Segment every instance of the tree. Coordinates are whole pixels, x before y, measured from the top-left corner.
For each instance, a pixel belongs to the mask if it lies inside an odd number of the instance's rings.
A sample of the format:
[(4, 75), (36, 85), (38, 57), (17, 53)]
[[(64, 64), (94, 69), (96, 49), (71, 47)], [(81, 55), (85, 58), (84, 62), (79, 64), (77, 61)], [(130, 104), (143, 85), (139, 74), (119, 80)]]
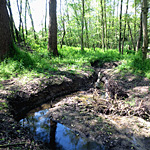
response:
[(48, 49), (51, 53), (52, 52), (53, 55), (56, 56), (58, 55), (57, 44), (57, 24), (56, 9), (56, 0), (49, 0), (49, 28), (48, 43)]
[(121, 0), (120, 11), (120, 24), (119, 37), (119, 51), (121, 54), (121, 38), (122, 24), (122, 6), (123, 0)]
[(147, 0), (143, 0), (142, 7), (142, 20), (143, 34), (143, 45), (142, 49), (143, 55), (143, 59), (146, 59), (147, 55), (148, 44), (148, 40), (147, 27), (147, 21), (148, 9), (148, 5)]
[(102, 49), (105, 50), (104, 45), (104, 25), (103, 12), (103, 1), (101, 0), (101, 16), (102, 30)]
[(9, 52), (10, 48), (12, 45), (12, 40), (10, 28), (9, 23), (9, 19), (8, 12), (6, 6), (6, 0), (1, 0), (0, 5), (0, 59), (3, 59), (8, 52)]

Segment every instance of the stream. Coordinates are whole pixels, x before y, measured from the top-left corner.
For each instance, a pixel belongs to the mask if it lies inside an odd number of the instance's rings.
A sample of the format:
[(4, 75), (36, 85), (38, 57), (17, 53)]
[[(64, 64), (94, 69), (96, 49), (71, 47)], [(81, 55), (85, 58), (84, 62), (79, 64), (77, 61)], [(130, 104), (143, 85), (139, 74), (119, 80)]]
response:
[[(141, 118), (134, 116), (124, 116), (109, 114), (111, 115), (106, 115), (96, 110), (97, 104), (94, 103), (93, 97), (93, 93), (85, 91), (80, 91), (60, 98), (56, 98), (53, 104), (49, 103), (46, 103), (29, 112), (26, 117), (20, 120), (21, 126), (29, 128), (34, 137), (34, 139), (43, 142), (46, 147), (51, 150), (124, 150), (128, 149), (135, 150), (149, 150), (150, 146), (150, 139), (149, 135), (150, 131), (150, 123)], [(102, 98), (105, 96), (101, 93)]]
[(28, 113), (27, 117), (19, 121), (23, 127), (28, 127), (33, 135), (35, 140), (41, 141), (49, 148), (53, 150), (105, 150), (105, 147), (93, 141), (90, 141), (86, 139), (81, 137), (78, 133), (63, 125), (54, 121), (48, 117), (45, 116), (49, 110), (50, 108), (49, 109), (39, 110), (37, 111), (36, 109), (31, 111), (32, 112)]

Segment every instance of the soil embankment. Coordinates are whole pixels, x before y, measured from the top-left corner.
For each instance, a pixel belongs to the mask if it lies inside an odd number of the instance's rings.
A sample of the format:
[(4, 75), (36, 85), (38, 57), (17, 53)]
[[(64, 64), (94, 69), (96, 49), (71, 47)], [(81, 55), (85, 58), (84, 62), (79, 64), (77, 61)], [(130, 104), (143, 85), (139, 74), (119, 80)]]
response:
[[(16, 78), (11, 80), (5, 81), (1, 83), (4, 87), (1, 91), (1, 103), (5, 108), (5, 102), (8, 101), (10, 107), (9, 108), (16, 119), (23, 117), (28, 111), (40, 105), (45, 102), (50, 101), (54, 101), (56, 98), (85, 88), (91, 90), (78, 92), (74, 95), (68, 96), (64, 98), (59, 102), (54, 105), (47, 115), (53, 117), (53, 119), (67, 126), (72, 129), (77, 131), (83, 136), (104, 145), (106, 149), (113, 150), (129, 149), (144, 150), (149, 150), (150, 136), (150, 123), (147, 121), (139, 117), (141, 111), (135, 116), (129, 113), (127, 116), (120, 116), (115, 107), (111, 114), (107, 115), (99, 111), (99, 104), (93, 101), (93, 93), (94, 89), (91, 88), (94, 82), (96, 81), (97, 75), (93, 73), (87, 71), (80, 74), (73, 74), (66, 72), (54, 72), (50, 78), (35, 78), (23, 84), (23, 81)], [(133, 109), (140, 107), (139, 110), (143, 110), (147, 113), (146, 117), (150, 116), (149, 115), (150, 105), (150, 101), (149, 80), (143, 77), (133, 75), (129, 73), (118, 73), (115, 68), (119, 63), (105, 63), (101, 68), (97, 68), (95, 72), (101, 71), (108, 76), (113, 80), (117, 81), (120, 86), (128, 93), (129, 97), (126, 101), (128, 105), (132, 106)], [(40, 143), (35, 143), (30, 134), (19, 126), (14, 120), (12, 116), (8, 111), (8, 107), (0, 111), (0, 120), (2, 123), (0, 126), (1, 133), (0, 138), (2, 139), (0, 145), (4, 145), (3, 148), (8, 148), (20, 147), (24, 149), (32, 148), (30, 149), (45, 149), (40, 147)], [(129, 112), (126, 107), (125, 111)], [(8, 145), (8, 140), (10, 142)]]
[(36, 77), (30, 80), (27, 78), (14, 78), (10, 80), (6, 80), (1, 82), (0, 97), (0, 123), (1, 121), (0, 128), (0, 149), (9, 149), (7, 148), (14, 149), (20, 148), (23, 149), (47, 149), (43, 147), (42, 143), (34, 141), (33, 137), (30, 133), (28, 129), (23, 129), (14, 119), (14, 118), (18, 120), (24, 117), (26, 113), (32, 109), (37, 107), (46, 102), (51, 101), (53, 102), (55, 99), (57, 97), (72, 93), (78, 90), (83, 89), (90, 87), (94, 83), (96, 79), (96, 75), (95, 72), (87, 71), (83, 71), (79, 74), (75, 74), (63, 71), (58, 71), (60, 72), (51, 72), (51, 77), (47, 78), (45, 75), (45, 77), (37, 78)]

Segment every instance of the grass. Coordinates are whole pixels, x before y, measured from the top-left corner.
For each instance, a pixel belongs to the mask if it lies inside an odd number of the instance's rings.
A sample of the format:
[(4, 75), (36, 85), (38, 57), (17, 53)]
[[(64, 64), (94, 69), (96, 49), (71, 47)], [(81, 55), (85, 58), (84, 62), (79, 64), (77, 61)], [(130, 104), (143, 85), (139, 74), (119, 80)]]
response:
[(118, 70), (120, 70), (122, 72), (130, 72), (134, 74), (144, 76), (150, 79), (150, 59), (143, 60), (142, 57), (142, 53), (140, 50), (138, 53), (137, 51), (134, 55), (133, 53), (124, 55), (124, 60), (123, 58), (122, 63), (119, 67), (118, 65)]
[(57, 57), (52, 56), (50, 59), (49, 53), (47, 50), (46, 44), (45, 40), (38, 40), (40, 41), (36, 42), (34, 40), (30, 40), (30, 46), (33, 51), (32, 53), (28, 51), (24, 46), (24, 48), (20, 48), (15, 45), (14, 46), (13, 50), (11, 50), (11, 52), (10, 56), (0, 63), (0, 80), (5, 80), (16, 77), (27, 78), (31, 78), (31, 80), (35, 77), (41, 77), (45, 76), (47, 77), (51, 76), (51, 72), (64, 71), (75, 74), (80, 74), (82, 70), (83, 71), (88, 71), (92, 72), (93, 70), (91, 68), (91, 63), (98, 61), (100, 66), (105, 62), (118, 61), (122, 60), (122, 65), (118, 66), (118, 70), (122, 72), (130, 72), (148, 77), (150, 80), (150, 59), (144, 60), (143, 62), (142, 57), (142, 53), (140, 52), (136, 53), (131, 51), (130, 54), (127, 50), (124, 55), (118, 54), (118, 50), (114, 50), (110, 49), (104, 52), (100, 48), (96, 48), (95, 52), (92, 48), (87, 49), (86, 47), (84, 51), (81, 51), (80, 47), (73, 47), (65, 46), (61, 49), (59, 45), (58, 44), (58, 48), (59, 56)]

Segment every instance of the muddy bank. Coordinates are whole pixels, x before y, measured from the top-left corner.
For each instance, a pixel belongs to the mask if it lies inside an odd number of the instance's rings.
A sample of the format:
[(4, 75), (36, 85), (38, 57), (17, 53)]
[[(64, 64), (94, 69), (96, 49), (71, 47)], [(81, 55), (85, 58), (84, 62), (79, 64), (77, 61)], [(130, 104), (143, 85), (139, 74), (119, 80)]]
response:
[(7, 99), (9, 106), (11, 112), (16, 120), (18, 120), (24, 116), (28, 111), (48, 101), (55, 101), (55, 98), (58, 97), (74, 92), (81, 89), (86, 89), (92, 86), (93, 84), (96, 80), (97, 76), (95, 72), (93, 72), (88, 71), (80, 74), (74, 74), (66, 72), (55, 72), (53, 76), (48, 78), (35, 78), (31, 81), (28, 82), (24, 85), (17, 85), (15, 80), (6, 82), (5, 80), (4, 84), (10, 85), (12, 84), (16, 87), (10, 88), (11, 92), (9, 94)]
[(104, 145), (105, 149), (106, 150), (127, 150), (125, 149), (134, 150), (141, 150), (141, 149), (145, 150), (149, 150), (150, 144), (150, 122), (146, 121), (143, 119), (139, 117), (133, 116), (121, 116), (112, 114), (108, 115), (103, 114), (98, 111), (97, 107), (100, 107), (95, 102), (93, 99), (93, 94), (92, 89), (89, 91), (82, 91), (78, 92), (73, 95), (69, 95), (63, 98), (57, 103), (53, 105), (53, 108), (50, 108), (48, 114), (47, 112), (46, 117), (49, 117), (58, 122), (63, 124), (78, 133), (83, 137), (93, 141), (95, 141), (101, 145)]

